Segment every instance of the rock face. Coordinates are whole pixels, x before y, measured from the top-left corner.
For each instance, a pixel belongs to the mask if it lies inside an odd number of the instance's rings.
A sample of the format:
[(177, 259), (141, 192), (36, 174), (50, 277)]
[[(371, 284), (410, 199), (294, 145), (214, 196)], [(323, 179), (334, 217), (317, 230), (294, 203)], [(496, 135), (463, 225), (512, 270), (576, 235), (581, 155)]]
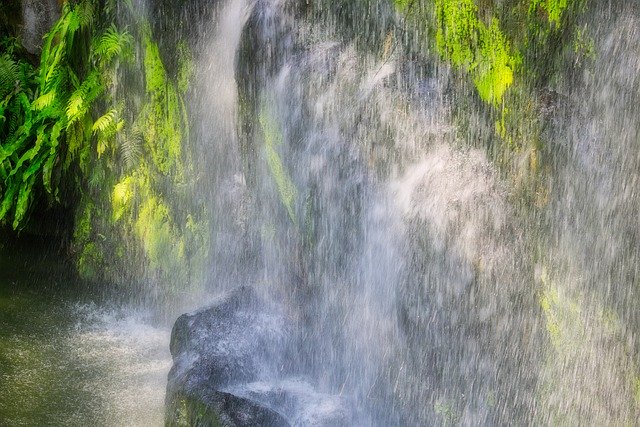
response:
[(316, 392), (312, 386), (294, 375), (291, 360), (296, 358), (286, 349), (293, 348), (293, 322), (272, 305), (265, 303), (252, 287), (240, 287), (220, 300), (212, 307), (190, 314), (181, 315), (175, 323), (172, 333), (170, 348), (174, 364), (169, 374), (166, 399), (166, 426), (277, 426), (300, 425), (327, 426), (353, 425), (355, 419), (343, 397)]
[(60, 6), (57, 0), (22, 0), (22, 18), (23, 22), (22, 35), (22, 40), (24, 48), (30, 53), (34, 55), (38, 55), (42, 47), (43, 37), (52, 27), (60, 17)]
[(287, 421), (275, 411), (224, 391), (225, 387), (241, 382), (253, 381), (273, 373), (280, 359), (275, 349), (283, 346), (287, 336), (283, 317), (266, 312), (260, 308), (259, 299), (254, 289), (242, 286), (213, 307), (191, 314), (181, 315), (176, 322), (172, 332), (170, 348), (174, 363), (169, 375), (166, 400), (168, 425), (223, 425), (238, 426), (261, 425), (288, 425)]

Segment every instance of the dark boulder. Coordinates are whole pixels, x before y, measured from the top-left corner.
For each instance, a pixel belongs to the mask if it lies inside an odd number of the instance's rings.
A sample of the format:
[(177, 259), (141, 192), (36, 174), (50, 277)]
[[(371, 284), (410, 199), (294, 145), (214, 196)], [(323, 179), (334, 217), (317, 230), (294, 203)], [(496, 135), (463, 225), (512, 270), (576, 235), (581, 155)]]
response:
[(256, 425), (287, 425), (286, 420), (274, 411), (242, 397), (225, 392), (224, 388), (239, 383), (258, 380), (276, 375), (287, 335), (284, 317), (278, 314), (276, 310), (268, 310), (253, 288), (241, 287), (225, 297), (213, 307), (190, 314), (184, 314), (176, 321), (172, 332), (170, 348), (174, 363), (169, 375), (166, 400), (168, 425), (226, 425), (233, 426)]
[(22, 20), (23, 24), (22, 29), (22, 42), (25, 49), (30, 53), (38, 56), (42, 48), (43, 40), (44, 35), (50, 30), (60, 17), (60, 3), (56, 0), (22, 0), (21, 4)]
[(173, 327), (170, 346), (174, 364), (169, 374), (166, 399), (166, 426), (183, 426), (284, 426), (293, 425), (330, 426), (353, 425), (355, 418), (345, 397), (317, 392), (308, 380), (300, 377), (301, 369), (295, 367), (297, 348), (293, 321), (276, 306), (268, 303), (251, 287), (241, 287), (223, 297), (211, 307), (194, 313), (180, 316)]

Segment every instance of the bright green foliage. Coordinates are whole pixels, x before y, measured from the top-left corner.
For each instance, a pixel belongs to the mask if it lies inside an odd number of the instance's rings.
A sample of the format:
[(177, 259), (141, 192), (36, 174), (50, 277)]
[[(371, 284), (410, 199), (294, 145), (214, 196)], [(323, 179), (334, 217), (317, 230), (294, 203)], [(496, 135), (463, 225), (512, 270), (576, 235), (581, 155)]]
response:
[(275, 118), (271, 116), (267, 107), (264, 103), (259, 115), (259, 120), (265, 140), (266, 159), (272, 175), (276, 183), (281, 200), (285, 207), (292, 222), (296, 223), (295, 207), (295, 203), (297, 196), (297, 191), (294, 184), (289, 176), (277, 150), (283, 143), (283, 137)]
[(110, 143), (119, 131), (121, 131), (124, 126), (124, 120), (118, 118), (118, 110), (114, 108), (110, 110), (94, 122), (92, 128), (93, 133), (97, 135), (97, 141), (96, 150), (99, 158), (105, 151)]
[(488, 26), (478, 19), (478, 11), (474, 0), (436, 0), (435, 7), (437, 24), (436, 39), (436, 46), (441, 56), (451, 62), (454, 67), (463, 69), (471, 74), (475, 85), (481, 98), (486, 102), (495, 105), (500, 103), (506, 91), (513, 84), (513, 71), (517, 56), (512, 52), (510, 44), (500, 29), (498, 20), (494, 18)]
[(134, 41), (132, 36), (127, 32), (119, 32), (116, 26), (113, 23), (104, 33), (104, 34), (94, 41), (94, 53), (99, 56), (102, 61), (109, 62), (115, 58), (124, 58), (130, 60), (133, 54), (133, 50), (132, 50)]
[[(86, 0), (73, 6), (68, 3), (64, 5), (61, 17), (45, 38), (38, 71), (23, 61), (17, 61), (6, 55), (0, 57), (0, 136), (0, 193), (2, 197), (0, 208), (0, 221), (8, 221), (12, 218), (13, 227), (17, 229), (23, 226), (36, 192), (41, 188), (53, 198), (58, 199), (60, 176), (67, 172), (72, 164), (77, 163), (83, 172), (87, 171), (91, 157), (92, 133), (97, 134), (99, 142), (98, 154), (104, 152), (107, 139), (113, 137), (119, 125), (109, 126), (106, 119), (102, 120), (98, 127), (94, 127), (91, 113), (94, 102), (104, 95), (105, 86), (102, 77), (105, 68), (119, 53), (123, 52), (130, 37), (125, 33), (119, 33), (112, 27), (92, 51), (87, 51), (78, 40), (94, 21), (94, 10), (92, 1)], [(82, 71), (73, 65), (76, 59), (90, 57), (103, 66), (98, 67), (81, 78)], [(117, 37), (117, 49), (108, 43), (106, 35)]]
[(125, 213), (130, 212), (132, 208), (132, 204), (135, 196), (136, 181), (133, 176), (127, 176), (115, 185), (112, 194), (112, 200), (113, 220), (117, 221), (121, 219)]
[(479, 94), (484, 101), (495, 104), (499, 103), (502, 99), (505, 92), (513, 83), (513, 73), (515, 58), (510, 50), (510, 45), (500, 30), (496, 19), (494, 19), (489, 27), (480, 24), (480, 35), (479, 58), (477, 66), (474, 71), (474, 82)]
[(183, 265), (185, 262), (185, 246), (184, 242), (177, 232), (170, 210), (167, 204), (158, 196), (150, 194), (143, 202), (138, 213), (138, 217), (136, 221), (135, 228), (136, 233), (143, 245), (144, 250), (152, 265), (164, 268), (168, 271), (178, 271), (183, 270)]
[(145, 55), (144, 60), (146, 89), (148, 101), (140, 115), (140, 128), (147, 146), (152, 156), (154, 163), (162, 174), (167, 175), (181, 166), (182, 139), (183, 135), (181, 131), (187, 127), (183, 120), (184, 115), (182, 111), (183, 104), (179, 96), (174, 83), (168, 81), (165, 69), (161, 59), (158, 46), (146, 35), (145, 44)]
[(394, 4), (399, 12), (407, 12), (414, 0), (394, 0)]
[(567, 8), (569, 6), (570, 0), (531, 0), (530, 7), (530, 12), (535, 13), (539, 9), (543, 10), (547, 13), (549, 22), (554, 24), (559, 25), (562, 17), (563, 13)]
[(16, 84), (19, 80), (20, 66), (8, 55), (2, 55), (0, 58), (0, 99), (4, 99), (8, 94), (14, 90)]
[[(188, 116), (182, 96), (188, 89), (192, 72), (191, 55), (185, 43), (179, 43), (179, 68), (177, 76), (169, 76), (157, 45), (154, 41), (149, 23), (137, 22), (137, 39), (131, 49), (134, 57), (143, 59), (138, 65), (143, 72), (145, 85), (140, 106), (127, 105), (127, 97), (121, 96), (111, 100), (112, 108), (94, 122), (92, 128), (94, 132), (102, 134), (108, 139), (117, 134), (117, 149), (109, 149), (112, 145), (101, 146), (101, 136), (97, 136), (97, 155), (93, 165), (103, 167), (106, 172), (106, 181), (91, 194), (84, 194), (87, 203), (104, 207), (89, 220), (90, 234), (76, 236), (75, 246), (83, 248), (90, 243), (96, 243), (96, 247), (103, 257), (80, 257), (78, 266), (85, 271), (96, 271), (112, 280), (118, 280), (118, 271), (140, 271), (141, 267), (156, 279), (161, 278), (163, 282), (186, 284), (195, 279), (192, 275), (195, 266), (203, 264), (206, 253), (208, 229), (206, 222), (200, 221), (186, 204), (180, 205), (188, 188), (189, 157), (184, 145), (188, 138)], [(81, 264), (92, 259), (99, 263), (90, 267)], [(112, 246), (119, 241), (121, 250), (113, 251)], [(110, 186), (113, 190), (105, 194), (104, 185)], [(100, 235), (109, 235), (107, 240), (96, 239)], [(128, 118), (131, 124), (124, 123), (123, 117)], [(117, 39), (113, 35), (109, 35), (108, 40)], [(110, 266), (119, 266), (116, 271)]]
[(157, 44), (152, 41), (150, 36), (148, 34), (145, 38), (145, 49), (144, 64), (146, 87), (147, 93), (152, 96), (161, 96), (166, 86), (166, 73)]
[(436, 0), (436, 16), (438, 27), (436, 35), (436, 43), (438, 50), (443, 57), (451, 61), (454, 66), (468, 70), (472, 70), (476, 65), (476, 52), (479, 41), (480, 23), (477, 17), (477, 8), (473, 0)]

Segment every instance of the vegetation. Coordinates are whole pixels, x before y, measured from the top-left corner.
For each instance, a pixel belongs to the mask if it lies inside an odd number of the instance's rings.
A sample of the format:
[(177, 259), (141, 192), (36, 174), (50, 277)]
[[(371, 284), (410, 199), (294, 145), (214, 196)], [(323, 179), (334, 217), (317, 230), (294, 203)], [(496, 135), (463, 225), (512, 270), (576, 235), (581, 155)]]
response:
[[(3, 142), (0, 152), (0, 190), (2, 197), (0, 208), (0, 221), (11, 221), (14, 229), (23, 228), (37, 192), (45, 191), (52, 200), (60, 201), (60, 178), (74, 165), (87, 172), (94, 150), (99, 155), (103, 152), (106, 141), (114, 135), (123, 123), (116, 121), (115, 111), (109, 111), (94, 121), (92, 107), (100, 98), (104, 98), (108, 83), (109, 67), (124, 55), (131, 43), (131, 37), (125, 32), (120, 33), (113, 26), (87, 45), (84, 40), (95, 18), (94, 5), (87, 0), (74, 5), (65, 4), (59, 21), (46, 36), (38, 69), (23, 59), (14, 58), (15, 44), (5, 51), (0, 61), (0, 136)], [(5, 38), (5, 46), (12, 42)]]
[(265, 140), (266, 159), (280, 196), (280, 199), (285, 207), (292, 222), (296, 224), (295, 204), (297, 196), (297, 192), (296, 188), (288, 174), (278, 152), (278, 148), (283, 145), (283, 136), (278, 123), (271, 115), (266, 102), (263, 103), (259, 116), (259, 121)]
[[(148, 23), (132, 16), (135, 39), (133, 50), (136, 57), (142, 59), (134, 66), (144, 71), (144, 79), (137, 99), (114, 90), (113, 108), (107, 113), (117, 117), (122, 106), (129, 116), (127, 120), (118, 120), (116, 143), (105, 145), (105, 155), (96, 160), (97, 181), (106, 181), (112, 189), (109, 193), (102, 190), (104, 185), (88, 187), (81, 196), (81, 207), (77, 215), (74, 245), (79, 251), (78, 264), (80, 273), (87, 278), (106, 278), (118, 282), (139, 280), (140, 270), (147, 271), (142, 276), (153, 285), (156, 281), (186, 284), (196, 280), (192, 275), (194, 263), (198, 265), (204, 261), (207, 244), (206, 222), (198, 219), (203, 210), (190, 204), (189, 192), (193, 182), (192, 160), (184, 145), (189, 137), (188, 116), (184, 96), (188, 90), (192, 71), (189, 49), (183, 42), (179, 46), (179, 64), (175, 76), (170, 76), (160, 55), (160, 51)], [(123, 272), (130, 272), (131, 277), (122, 277)], [(124, 73), (118, 80), (126, 81)], [(128, 81), (129, 88), (136, 83)], [(99, 238), (108, 235), (109, 239)]]
[[(78, 270), (83, 277), (119, 282), (132, 279), (121, 275), (128, 270), (139, 272), (142, 267), (159, 280), (170, 271), (187, 281), (192, 255), (206, 252), (205, 224), (181, 202), (188, 199), (190, 160), (183, 146), (188, 137), (188, 113), (183, 97), (188, 90), (192, 71), (189, 47), (179, 42), (179, 68), (173, 77), (168, 75), (148, 22), (138, 17), (129, 1), (119, 5), (112, 1), (82, 0), (64, 3), (60, 19), (45, 37), (39, 63), (32, 64), (16, 38), (6, 37), (1, 40), (0, 74), (0, 221), (20, 231), (28, 224), (30, 213), (36, 208), (58, 204), (75, 213), (72, 250), (77, 260)], [(145, 70), (140, 93), (122, 93), (118, 87), (124, 80), (133, 88), (137, 83), (129, 70)], [(181, 195), (177, 210), (163, 195), (170, 191)], [(118, 7), (126, 25), (115, 25)]]

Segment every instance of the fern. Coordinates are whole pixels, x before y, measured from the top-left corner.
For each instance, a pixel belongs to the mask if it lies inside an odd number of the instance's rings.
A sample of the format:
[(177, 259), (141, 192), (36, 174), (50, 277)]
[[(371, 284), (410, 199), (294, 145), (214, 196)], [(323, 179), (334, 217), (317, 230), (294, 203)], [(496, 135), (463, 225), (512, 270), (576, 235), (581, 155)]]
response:
[(2, 55), (0, 58), (0, 99), (4, 98), (11, 92), (15, 89), (16, 83), (20, 81), (18, 77), (19, 73), (19, 68), (18, 64), (14, 61), (7, 55)]
[(103, 35), (94, 42), (93, 53), (99, 56), (102, 62), (108, 63), (115, 57), (122, 56), (130, 59), (133, 45), (133, 38), (127, 31), (119, 32), (116, 27), (113, 25), (107, 29)]
[(100, 81), (99, 72), (93, 71), (86, 79), (71, 95), (67, 104), (66, 113), (69, 125), (73, 124), (87, 113), (92, 103), (104, 90)]
[(82, 1), (75, 9), (75, 13), (77, 17), (77, 21), (79, 28), (87, 28), (92, 24), (94, 20), (95, 12), (94, 5), (92, 1)]
[(91, 130), (95, 133), (104, 133), (111, 129), (115, 129), (116, 125), (116, 121), (117, 111), (116, 109), (111, 109), (106, 113), (95, 121)]
[(142, 132), (134, 130), (122, 138), (120, 142), (120, 150), (122, 158), (127, 169), (131, 168), (138, 164), (143, 152), (142, 148), (144, 141)]
[(64, 3), (61, 17), (45, 37), (38, 70), (7, 55), (0, 56), (0, 152), (0, 222), (10, 221), (15, 229), (24, 224), (39, 186), (47, 193), (58, 200), (60, 176), (76, 161), (82, 171), (87, 171), (92, 157), (92, 134), (95, 135), (98, 155), (102, 154), (124, 124), (114, 111), (107, 112), (94, 124), (91, 113), (96, 101), (105, 93), (105, 85), (102, 76), (107, 74), (106, 64), (125, 53), (132, 42), (131, 36), (110, 26), (99, 39), (99, 49), (94, 54), (93, 70), (82, 79), (83, 70), (74, 65), (78, 58), (91, 58), (92, 52), (87, 44), (79, 43), (80, 31), (90, 28), (96, 20), (93, 0), (83, 0), (75, 4)]
[(34, 101), (32, 106), (35, 111), (40, 111), (46, 109), (47, 107), (51, 107), (56, 98), (56, 92), (57, 91), (53, 90), (49, 92), (42, 95)]
[(93, 133), (97, 135), (97, 152), (99, 158), (102, 155), (113, 138), (124, 125), (124, 120), (117, 120), (117, 109), (112, 109), (94, 122), (92, 129)]

